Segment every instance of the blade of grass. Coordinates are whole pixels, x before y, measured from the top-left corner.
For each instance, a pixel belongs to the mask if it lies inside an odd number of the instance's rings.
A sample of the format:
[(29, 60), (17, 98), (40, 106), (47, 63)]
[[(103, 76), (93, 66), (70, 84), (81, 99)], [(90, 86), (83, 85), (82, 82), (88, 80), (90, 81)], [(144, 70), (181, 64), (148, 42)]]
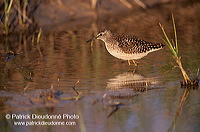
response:
[(37, 43), (39, 43), (42, 31), (41, 27), (40, 29), (37, 37)]
[(13, 1), (14, 0), (10, 0), (9, 6), (8, 7), (8, 11), (10, 11)]
[(178, 53), (178, 45), (177, 34), (176, 30), (175, 19), (173, 13), (172, 14), (172, 20), (174, 32), (175, 42), (175, 48), (177, 55)]
[(41, 57), (43, 57), (43, 56), (40, 46), (40, 42), (39, 44), (40, 40), (42, 31), (41, 27), (37, 36), (37, 42), (36, 40), (38, 50)]
[(162, 37), (163, 36), (158, 35), (163, 41), (166, 45), (168, 45), (167, 41)]
[(4, 25), (6, 34), (7, 36), (9, 31), (8, 27), (9, 29), (9, 23), (8, 25), (9, 21), (9, 17), (11, 8), (13, 1), (14, 0), (10, 0), (10, 4), (8, 0), (4, 0), (5, 8), (4, 6), (5, 14), (5, 18)]
[(172, 43), (169, 39), (169, 38), (166, 33), (163, 26), (159, 23), (159, 25), (165, 37), (165, 39), (161, 37), (162, 40), (166, 43), (173, 54), (173, 57), (178, 65), (182, 73), (184, 80), (187, 85), (191, 85), (192, 83), (192, 82), (187, 74), (184, 69), (181, 62), (181, 57), (178, 56), (178, 44), (176, 31), (175, 20), (173, 14), (172, 15), (172, 19), (174, 32), (175, 40), (175, 45), (172, 39)]
[(23, 22), (25, 25), (26, 19), (24, 16), (26, 16), (27, 12), (26, 14), (26, 10), (28, 2), (27, 0), (24, 0), (23, 7)]
[(163, 33), (166, 39), (167, 44), (168, 46), (172, 52), (175, 58), (176, 57), (178, 56), (173, 46), (166, 33), (163, 26), (159, 23), (159, 27), (160, 26)]

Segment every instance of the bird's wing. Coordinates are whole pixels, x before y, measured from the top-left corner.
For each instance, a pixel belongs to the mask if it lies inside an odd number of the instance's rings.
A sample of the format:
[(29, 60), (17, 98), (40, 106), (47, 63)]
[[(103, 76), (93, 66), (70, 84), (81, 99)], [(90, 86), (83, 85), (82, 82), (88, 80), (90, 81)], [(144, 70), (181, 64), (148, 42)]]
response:
[(121, 49), (123, 52), (128, 53), (143, 53), (154, 50), (159, 49), (165, 46), (163, 45), (165, 44), (158, 43), (148, 42), (144, 40), (139, 39), (136, 37), (128, 35), (120, 35), (116, 36), (116, 39), (118, 43), (118, 45)]

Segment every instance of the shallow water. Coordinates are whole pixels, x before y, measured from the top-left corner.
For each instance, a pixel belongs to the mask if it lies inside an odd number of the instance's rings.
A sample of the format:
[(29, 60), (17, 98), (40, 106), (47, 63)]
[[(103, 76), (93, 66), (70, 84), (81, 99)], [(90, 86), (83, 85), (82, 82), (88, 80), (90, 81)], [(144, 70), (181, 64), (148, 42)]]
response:
[[(148, 41), (162, 42), (157, 35), (161, 33), (157, 22), (162, 22), (172, 35), (170, 13), (166, 13), (169, 7), (168, 6), (161, 8), (151, 9), (145, 12), (139, 11), (135, 13), (131, 13), (122, 19), (116, 18), (110, 18), (107, 20), (101, 20), (97, 23), (93, 22), (78, 29), (65, 29), (55, 32), (43, 32), (40, 43), (32, 42), (33, 36), (21, 34), (16, 40), (1, 41), (2, 56), (0, 62), (1, 67), (0, 78), (0, 111), (1, 115), (0, 120), (0, 126), (3, 131), (71, 131), (143, 131), (166, 131), (173, 127), (172, 131), (200, 131), (200, 93), (199, 89), (191, 90), (183, 106), (179, 116), (175, 116), (178, 109), (181, 98), (184, 92), (184, 88), (180, 88), (180, 80), (182, 80), (182, 76), (179, 69), (174, 67), (175, 63), (167, 47), (165, 49), (152, 53), (140, 60), (138, 60), (139, 66), (136, 68), (129, 66), (126, 61), (120, 60), (113, 57), (106, 50), (103, 42), (96, 40), (92, 45), (84, 43), (96, 34), (103, 28), (107, 28), (114, 32), (131, 34)], [(198, 7), (194, 6), (181, 7), (177, 10), (171, 8), (177, 19), (177, 25), (180, 47), (180, 51), (184, 68), (188, 71), (191, 77), (195, 78), (200, 64), (200, 41), (199, 34), (200, 28), (194, 28), (200, 26), (198, 13), (194, 10)], [(76, 125), (53, 126), (49, 125), (31, 125), (27, 127), (23, 125), (18, 126), (14, 125), (14, 121), (21, 121), (28, 122), (37, 119), (5, 119), (6, 114), (37, 114), (41, 115), (50, 114), (54, 115), (75, 114), (79, 116), (79, 119), (52, 119), (55, 121), (74, 121)], [(76, 92), (71, 88), (74, 87), (83, 97), (79, 100), (67, 100), (66, 97), (76, 96)], [(13, 51), (19, 54), (14, 57), (9, 58), (4, 55), (9, 51)], [(55, 98), (47, 95), (50, 89), (53, 89)], [(182, 16), (182, 12), (187, 12)], [(123, 28), (118, 27), (123, 24)], [(189, 16), (190, 21), (186, 20)], [(41, 120), (44, 121), (51, 121), (53, 120)], [(117, 112), (113, 112), (116, 108)]]

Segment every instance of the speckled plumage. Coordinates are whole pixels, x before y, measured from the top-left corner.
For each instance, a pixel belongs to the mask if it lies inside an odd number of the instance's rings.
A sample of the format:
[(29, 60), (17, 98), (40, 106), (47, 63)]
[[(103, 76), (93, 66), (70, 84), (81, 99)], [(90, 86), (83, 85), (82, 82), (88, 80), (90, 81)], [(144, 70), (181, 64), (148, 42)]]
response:
[(158, 49), (164, 47), (164, 45), (160, 43), (157, 43), (149, 42), (139, 39), (134, 36), (128, 35), (113, 35), (114, 39), (118, 42), (119, 49), (120, 47), (122, 51), (128, 54), (136, 54), (141, 53), (150, 52), (155, 49)]
[[(164, 44), (160, 43), (147, 42), (147, 41), (139, 39), (137, 37), (129, 35), (123, 35), (113, 34), (109, 31), (107, 30), (103, 32), (101, 32), (94, 38), (90, 40), (99, 39), (105, 42), (106, 49), (107, 49), (110, 54), (120, 59), (126, 60), (131, 61), (129, 60), (140, 59), (147, 55), (148, 53), (162, 49), (164, 46)], [(134, 64), (137, 64), (134, 62), (133, 60)], [(130, 65), (130, 62), (129, 63)]]

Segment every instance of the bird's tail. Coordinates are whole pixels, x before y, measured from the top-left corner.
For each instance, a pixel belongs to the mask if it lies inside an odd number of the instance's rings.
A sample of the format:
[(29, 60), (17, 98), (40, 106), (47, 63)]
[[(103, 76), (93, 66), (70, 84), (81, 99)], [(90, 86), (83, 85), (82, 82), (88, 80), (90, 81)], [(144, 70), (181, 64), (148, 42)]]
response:
[(147, 46), (149, 52), (150, 50), (151, 52), (154, 51), (162, 49), (165, 45), (166, 44), (161, 43), (157, 43), (149, 42)]

